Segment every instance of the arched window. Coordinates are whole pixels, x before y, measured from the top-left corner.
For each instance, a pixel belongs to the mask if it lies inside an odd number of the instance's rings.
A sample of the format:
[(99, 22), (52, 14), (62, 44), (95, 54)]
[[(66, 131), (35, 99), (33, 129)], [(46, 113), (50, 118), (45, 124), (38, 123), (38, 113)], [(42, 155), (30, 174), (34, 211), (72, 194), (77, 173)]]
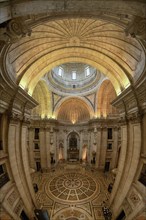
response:
[(72, 79), (75, 80), (76, 80), (77, 76), (76, 75), (76, 71), (72, 71)]
[(90, 68), (88, 67), (86, 67), (85, 71), (85, 75), (87, 78), (90, 74)]
[(63, 75), (63, 69), (64, 68), (60, 67), (59, 66), (58, 75), (62, 77)]

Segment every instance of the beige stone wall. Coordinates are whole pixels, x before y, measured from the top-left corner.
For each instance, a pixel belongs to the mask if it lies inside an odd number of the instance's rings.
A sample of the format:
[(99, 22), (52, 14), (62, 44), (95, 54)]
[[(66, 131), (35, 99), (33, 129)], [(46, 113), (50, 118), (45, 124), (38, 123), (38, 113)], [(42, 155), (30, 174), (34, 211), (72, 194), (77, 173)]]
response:
[[(145, 141), (145, 133), (144, 135), (145, 129), (145, 100), (144, 95), (145, 97), (146, 91), (145, 82), (138, 87), (138, 85), (136, 91), (137, 96), (136, 98), (139, 99), (139, 108), (136, 107), (136, 102), (134, 97), (130, 89), (127, 94), (123, 94), (116, 100), (115, 104), (120, 107), (121, 115), (121, 122), (120, 120), (121, 128), (121, 150), (117, 173), (114, 185), (110, 199), (111, 208), (113, 211), (113, 215), (115, 219), (123, 209), (126, 215), (126, 219), (130, 220), (134, 219), (139, 218), (140, 214), (145, 210), (145, 185), (139, 181), (139, 179), (144, 164), (146, 164), (146, 157), (145, 152), (146, 148)], [(121, 99), (122, 96), (123, 98), (122, 102), (124, 102), (125, 106), (122, 110)], [(126, 112), (125, 116), (124, 110)]]
[[(55, 125), (56, 120), (52, 121), (48, 120), (38, 121), (33, 121), (30, 126), (29, 133), (29, 143), (30, 165), (33, 169), (37, 170), (36, 163), (37, 160), (41, 162), (41, 169), (43, 170), (50, 169), (51, 165), (51, 155), (52, 153), (56, 163), (60, 162), (59, 161), (59, 152), (60, 154), (59, 148), (60, 142), (63, 147), (62, 151), (63, 159), (67, 161), (67, 149), (69, 148), (68, 141), (68, 137), (71, 132), (76, 132), (79, 138), (78, 143), (79, 155), (79, 159), (82, 159), (83, 153), (83, 148), (85, 144), (87, 148), (87, 161), (90, 165), (93, 158), (93, 153), (95, 152), (96, 163), (95, 167), (98, 169), (104, 170), (105, 165), (105, 161), (110, 161), (110, 170), (116, 167), (117, 160), (117, 156), (118, 150), (117, 152), (119, 142), (118, 141), (117, 121), (113, 122), (113, 121), (102, 119), (104, 120), (95, 120), (93, 124), (89, 125), (88, 123), (85, 125), (66, 125), (64, 130), (64, 126), (60, 124)], [(40, 129), (38, 142), (40, 147), (37, 150), (33, 148), (36, 142), (34, 138), (35, 127)], [(110, 141), (112, 144), (112, 149), (107, 149), (109, 141), (107, 137), (108, 135), (108, 127), (112, 129), (113, 137)], [(102, 126), (99, 128), (99, 124)]]
[(22, 210), (26, 211), (25, 212), (31, 219), (33, 215), (32, 211), (35, 206), (35, 197), (30, 176), (30, 167), (28, 162), (27, 141), (27, 125), (20, 122), (20, 120), (13, 120), (15, 119), (8, 120), (8, 116), (7, 118), (6, 115), (1, 115), (1, 121), (0, 119), (2, 135), (1, 139), (2, 143), (2, 148), (0, 151), (0, 165), (4, 166), (5, 171), (10, 179), (1, 187), (0, 192), (0, 202), (2, 202), (2, 207), (6, 211), (2, 212), (2, 216), (1, 219), (3, 220), (7, 219), (7, 212), (11, 219), (19, 219)]

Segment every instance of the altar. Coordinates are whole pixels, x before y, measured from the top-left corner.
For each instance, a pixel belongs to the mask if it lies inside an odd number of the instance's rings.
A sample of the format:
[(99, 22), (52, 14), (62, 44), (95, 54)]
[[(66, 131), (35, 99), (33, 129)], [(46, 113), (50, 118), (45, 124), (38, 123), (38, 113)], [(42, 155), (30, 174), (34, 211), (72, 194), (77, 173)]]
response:
[(72, 162), (80, 160), (79, 159), (79, 150), (75, 148), (71, 149), (73, 148), (67, 150), (68, 161), (72, 161)]

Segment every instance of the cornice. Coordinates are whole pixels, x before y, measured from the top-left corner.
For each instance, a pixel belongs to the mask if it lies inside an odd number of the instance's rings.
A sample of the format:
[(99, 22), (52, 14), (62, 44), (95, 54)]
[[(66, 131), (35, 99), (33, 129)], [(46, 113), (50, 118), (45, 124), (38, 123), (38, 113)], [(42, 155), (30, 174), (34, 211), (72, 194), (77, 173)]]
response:
[[(137, 14), (143, 16), (141, 17), (146, 17), (146, 13), (143, 7), (145, 6), (144, 1), (115, 1), (102, 1), (96, 0), (92, 1), (86, 0), (86, 4), (81, 4), (80, 1), (76, 0), (65, 1), (63, 0), (59, 0), (50, 1), (52, 0), (46, 1), (38, 1), (40, 0), (34, 1), (23, 1), (25, 0), (18, 1), (14, 0), (10, 5), (12, 6), (11, 8), (11, 12), (13, 17), (25, 16), (33, 14), (33, 15), (38, 14), (47, 14), (51, 16), (53, 12), (57, 12), (54, 14), (67, 13), (68, 11), (71, 13), (81, 11), (88, 13), (92, 11), (92, 14), (96, 12), (100, 13), (104, 13), (106, 11), (105, 10), (110, 13), (114, 13), (123, 15), (127, 13), (129, 10), (129, 14), (133, 15)], [(41, 5), (43, 7), (40, 7), (40, 3)]]

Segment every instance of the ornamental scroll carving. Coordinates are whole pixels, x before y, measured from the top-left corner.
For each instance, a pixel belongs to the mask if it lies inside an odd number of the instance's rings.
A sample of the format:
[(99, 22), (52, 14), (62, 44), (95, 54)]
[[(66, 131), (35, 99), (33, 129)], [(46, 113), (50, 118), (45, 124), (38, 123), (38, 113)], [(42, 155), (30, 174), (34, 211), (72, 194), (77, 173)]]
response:
[(21, 18), (16, 18), (18, 19), (13, 19), (6, 23), (5, 27), (4, 27), (0, 29), (0, 40), (5, 42), (6, 43), (13, 43), (20, 39), (21, 38), (26, 36), (30, 36), (31, 34), (31, 30), (28, 26)]
[(146, 20), (145, 18), (135, 17), (133, 20), (128, 26), (125, 30), (125, 32), (127, 36), (130, 35), (133, 37), (136, 37), (143, 40), (146, 40)]

